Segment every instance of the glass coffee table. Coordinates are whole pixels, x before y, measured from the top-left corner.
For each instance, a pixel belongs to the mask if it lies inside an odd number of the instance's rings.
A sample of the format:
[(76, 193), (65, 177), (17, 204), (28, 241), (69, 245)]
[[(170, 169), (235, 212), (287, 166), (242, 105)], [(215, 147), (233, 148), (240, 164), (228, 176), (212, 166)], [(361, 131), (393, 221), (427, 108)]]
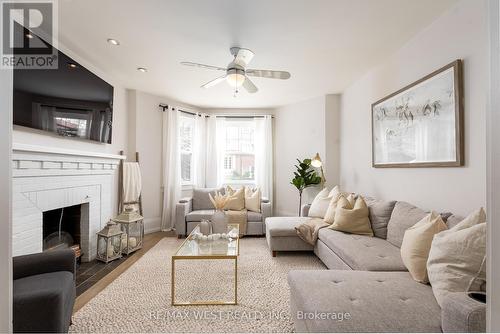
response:
[[(172, 257), (171, 261), (172, 265), (171, 270), (171, 305), (175, 306), (198, 305), (237, 305), (237, 259), (239, 255), (239, 225), (230, 225), (228, 227), (228, 238), (216, 237), (209, 237), (207, 240), (201, 236), (199, 225), (195, 227), (176, 252)], [(175, 280), (176, 274), (176, 270), (175, 263), (180, 260), (202, 260), (206, 261), (213, 260), (234, 260), (234, 300), (227, 301), (217, 300), (208, 300), (204, 301), (194, 300), (180, 302), (176, 300)], [(201, 279), (198, 284), (204, 283)]]

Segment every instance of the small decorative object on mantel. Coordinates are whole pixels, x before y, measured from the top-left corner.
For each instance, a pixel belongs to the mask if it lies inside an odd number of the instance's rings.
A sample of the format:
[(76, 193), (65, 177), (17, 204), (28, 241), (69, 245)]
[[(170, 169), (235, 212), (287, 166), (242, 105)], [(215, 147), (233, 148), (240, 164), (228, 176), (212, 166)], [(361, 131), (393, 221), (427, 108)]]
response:
[(126, 207), (124, 212), (123, 212), (112, 220), (116, 222), (124, 233), (122, 239), (122, 252), (127, 255), (137, 250), (142, 248), (143, 243), (144, 231), (143, 217), (136, 211), (131, 207)]
[(97, 260), (107, 263), (114, 260), (122, 257), (122, 237), (123, 233), (118, 225), (112, 221), (109, 221), (107, 225), (99, 232), (97, 234)]
[(215, 196), (209, 195), (210, 199), (216, 210), (212, 217), (212, 233), (223, 233), (227, 232), (228, 226), (228, 218), (223, 210), (224, 208), (231, 198), (229, 195), (221, 195), (218, 191)]
[(390, 95), (372, 104), (372, 167), (455, 167), (464, 165), (463, 102), (462, 60), (457, 60), (452, 63), (436, 71)]

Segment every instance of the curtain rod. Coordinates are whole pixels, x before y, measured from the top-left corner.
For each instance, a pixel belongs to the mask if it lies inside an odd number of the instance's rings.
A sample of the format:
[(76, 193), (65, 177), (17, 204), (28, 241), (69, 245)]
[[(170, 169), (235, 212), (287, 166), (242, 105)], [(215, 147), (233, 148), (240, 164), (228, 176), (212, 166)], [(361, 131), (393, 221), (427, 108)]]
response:
[[(240, 119), (263, 118), (266, 116), (271, 116), (271, 118), (275, 118), (274, 117), (273, 115), (232, 115), (228, 114), (222, 115), (212, 114), (212, 117), (213, 116), (223, 118), (233, 118)], [(195, 116), (202, 116), (202, 114), (200, 113), (183, 110), (179, 108), (176, 109), (183, 113), (188, 114)], [(162, 110), (164, 113), (169, 107), (169, 105), (163, 104), (159, 104), (159, 106)], [(210, 117), (211, 115), (205, 115), (205, 117)], [(172, 109), (175, 110), (175, 108)]]
[(271, 118), (274, 118), (274, 116), (270, 115), (232, 115), (214, 115), (215, 117), (226, 118), (246, 119), (263, 118), (266, 116), (271, 116)]
[[(183, 110), (179, 108), (176, 108), (182, 113), (189, 114), (194, 116), (198, 116), (200, 117), (203, 115), (200, 113)], [(163, 104), (159, 104), (159, 106), (162, 110), (162, 112), (165, 112), (169, 107), (169, 105)], [(173, 107), (171, 108), (174, 110), (176, 110), (177, 109)], [(207, 117), (209, 116), (204, 116)]]

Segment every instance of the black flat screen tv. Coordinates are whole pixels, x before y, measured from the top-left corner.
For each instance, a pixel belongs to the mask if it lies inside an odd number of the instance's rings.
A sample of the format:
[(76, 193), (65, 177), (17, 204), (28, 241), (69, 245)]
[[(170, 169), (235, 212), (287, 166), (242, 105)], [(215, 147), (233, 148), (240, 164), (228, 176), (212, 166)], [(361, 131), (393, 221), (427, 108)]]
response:
[[(112, 140), (113, 98), (113, 87), (80, 64), (62, 52), (58, 50), (58, 69), (31, 69), (13, 68), (13, 119), (14, 125), (51, 132), (61, 136), (78, 138), (111, 144)], [(30, 38), (40, 38), (22, 27), (18, 26), (14, 33), (30, 34)]]

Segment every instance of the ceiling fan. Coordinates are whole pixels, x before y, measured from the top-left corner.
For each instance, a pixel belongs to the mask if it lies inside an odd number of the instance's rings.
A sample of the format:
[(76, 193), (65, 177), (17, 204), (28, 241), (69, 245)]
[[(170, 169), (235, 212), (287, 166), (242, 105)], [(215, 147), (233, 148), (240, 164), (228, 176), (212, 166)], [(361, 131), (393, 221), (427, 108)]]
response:
[(249, 93), (256, 93), (258, 89), (249, 77), (258, 77), (274, 79), (280, 79), (285, 80), (290, 78), (290, 73), (285, 71), (264, 70), (258, 69), (248, 69), (246, 68), (254, 56), (254, 53), (248, 49), (237, 47), (231, 47), (230, 52), (234, 57), (233, 61), (228, 64), (227, 68), (220, 67), (190, 62), (181, 62), (182, 65), (220, 71), (224, 71), (225, 74), (202, 85), (201, 88), (210, 88), (226, 80), (229, 85), (235, 88), (235, 93), (238, 92), (239, 87), (243, 86)]

